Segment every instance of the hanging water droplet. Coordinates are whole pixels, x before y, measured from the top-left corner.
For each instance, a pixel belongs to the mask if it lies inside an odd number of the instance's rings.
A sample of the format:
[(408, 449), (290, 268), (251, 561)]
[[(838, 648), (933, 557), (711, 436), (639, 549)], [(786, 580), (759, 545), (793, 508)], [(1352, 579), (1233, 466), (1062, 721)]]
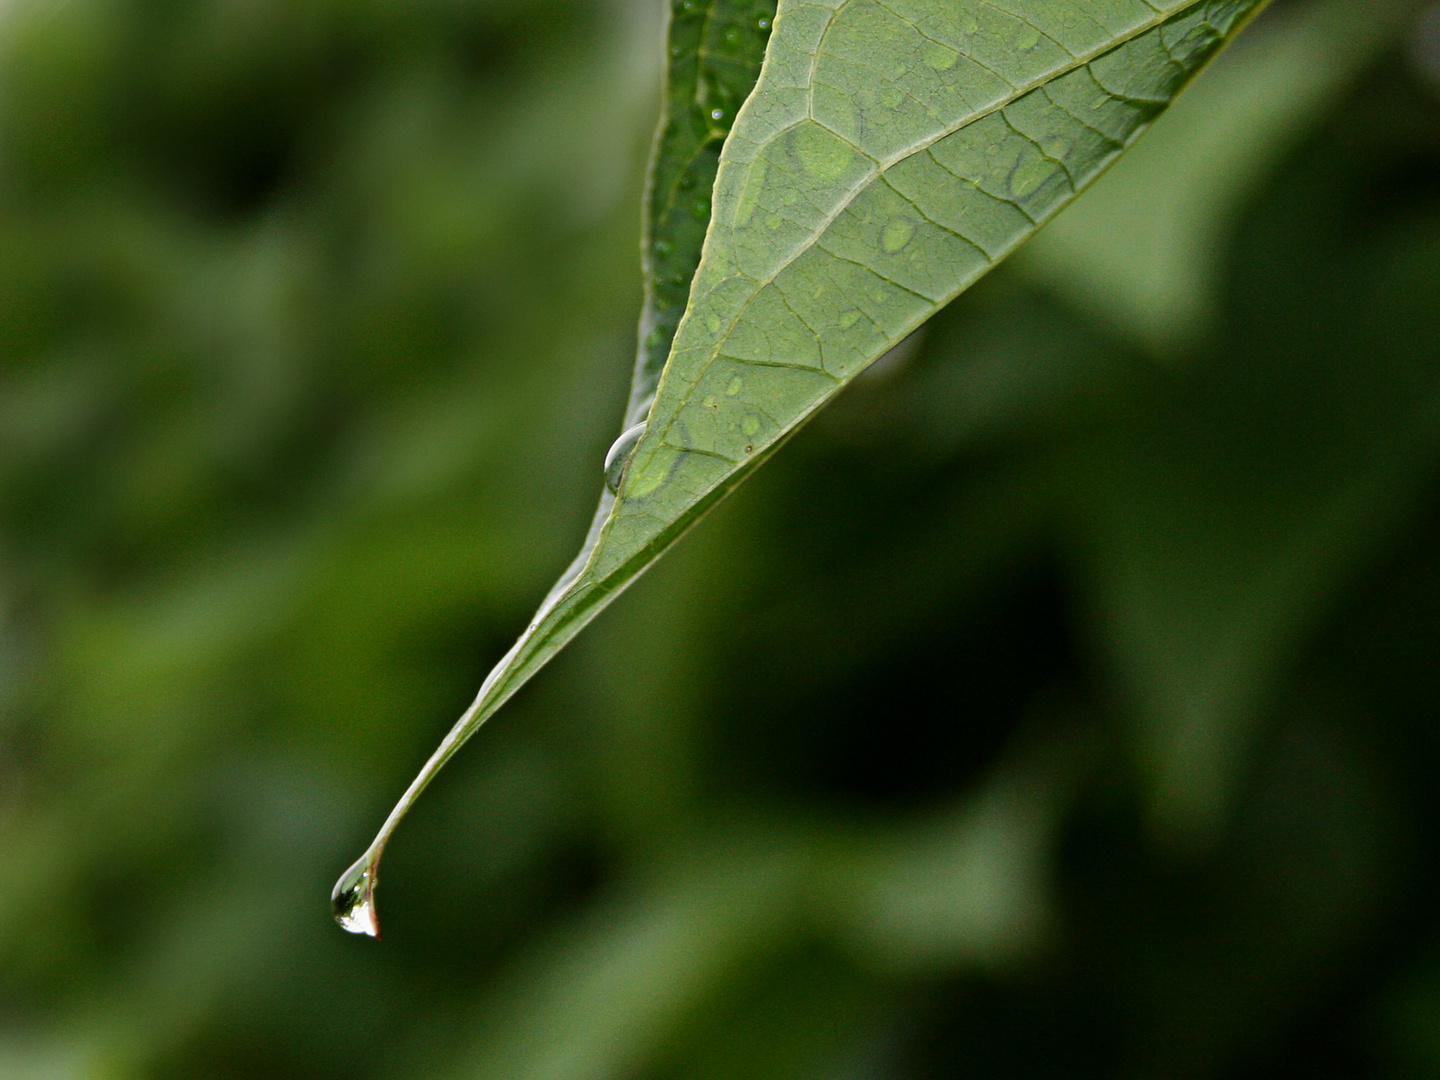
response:
[(756, 28), (762, 33), (768, 33), (771, 26), (771, 19), (767, 16), (761, 15), (756, 22)]
[(366, 858), (362, 858), (341, 876), (332, 893), (332, 912), (339, 925), (348, 932), (380, 938), (380, 931), (374, 901), (375, 880)]
[(716, 108), (711, 111), (710, 115), (711, 119), (718, 121), (722, 120), (725, 114), (723, 108)]
[(644, 433), (646, 426), (645, 421), (626, 429), (612, 445), (606, 455), (604, 464), (605, 484), (612, 493), (618, 493), (625, 469), (637, 445)]

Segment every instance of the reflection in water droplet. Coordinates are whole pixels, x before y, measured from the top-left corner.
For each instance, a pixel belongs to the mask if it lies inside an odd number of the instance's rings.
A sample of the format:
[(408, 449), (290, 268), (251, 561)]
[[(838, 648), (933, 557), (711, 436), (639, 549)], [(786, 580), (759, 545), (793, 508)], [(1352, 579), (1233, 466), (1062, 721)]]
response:
[(624, 431), (612, 445), (606, 455), (604, 465), (605, 482), (608, 489), (613, 493), (618, 493), (625, 469), (637, 445), (644, 433), (647, 424), (641, 422)]
[(756, 26), (759, 31), (763, 33), (767, 33), (771, 26), (771, 19), (766, 16), (762, 16), (756, 20)]
[(348, 932), (380, 938), (380, 931), (374, 901), (374, 879), (366, 858), (362, 858), (341, 877), (332, 892), (332, 912), (338, 924)]
[(724, 110), (721, 108), (717, 108), (711, 111), (710, 115), (712, 119), (718, 121), (723, 119), (724, 115)]

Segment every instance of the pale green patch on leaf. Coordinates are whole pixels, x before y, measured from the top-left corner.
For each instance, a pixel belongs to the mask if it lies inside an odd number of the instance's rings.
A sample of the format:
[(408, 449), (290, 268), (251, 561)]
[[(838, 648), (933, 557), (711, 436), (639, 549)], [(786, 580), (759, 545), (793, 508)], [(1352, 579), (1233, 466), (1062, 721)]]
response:
[[(337, 915), (348, 928), (378, 934), (372, 902), (380, 854), (399, 820), (437, 771), (476, 729), (604, 607), (840, 389), (1032, 234), (1128, 147), (1264, 0), (781, 0), (758, 81), (722, 146), (711, 203), (696, 202), (693, 215), (711, 214), (701, 255), (653, 400), (642, 418), (653, 363), (643, 340), (630, 419), (648, 422), (612, 495), (605, 493), (583, 550), (395, 808), (371, 847), (336, 887)], [(653, 182), (648, 244), (655, 243), (655, 197), (666, 192), (665, 128)], [(713, 13), (740, 10), (717, 0)]]

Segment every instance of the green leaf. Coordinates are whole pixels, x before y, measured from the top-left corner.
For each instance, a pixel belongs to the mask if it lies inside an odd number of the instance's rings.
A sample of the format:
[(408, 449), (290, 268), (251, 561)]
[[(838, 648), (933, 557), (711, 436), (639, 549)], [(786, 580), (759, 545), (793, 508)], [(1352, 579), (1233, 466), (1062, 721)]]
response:
[[(581, 552), (392, 812), (371, 847), (335, 887), (336, 914), (346, 929), (378, 935), (373, 899), (382, 849), (409, 806), (459, 746), (555, 653), (843, 386), (1031, 235), (1126, 149), (1265, 0), (836, 0), (831, 4), (781, 0), (758, 82), (721, 148), (710, 223), (684, 311), (648, 411), (651, 326), (646, 327), (629, 419), (648, 418), (628, 462), (616, 461), (617, 496), (604, 496)], [(697, 166), (704, 141), (670, 128), (665, 118), (651, 191), (651, 246), (679, 221), (663, 204), (670, 178)], [(698, 66), (688, 98), (678, 82), (690, 68), (686, 56), (674, 57), (669, 105), (696, 100), (708, 82), (708, 35), (677, 17), (673, 33), (688, 32)], [(718, 2), (709, 10), (717, 26), (742, 25), (739, 7)], [(657, 288), (653, 262), (647, 318), (671, 297)]]

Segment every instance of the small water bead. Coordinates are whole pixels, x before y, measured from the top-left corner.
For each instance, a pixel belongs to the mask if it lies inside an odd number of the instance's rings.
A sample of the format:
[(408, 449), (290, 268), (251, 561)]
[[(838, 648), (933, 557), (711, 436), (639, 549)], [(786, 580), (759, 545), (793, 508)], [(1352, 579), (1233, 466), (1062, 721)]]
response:
[(722, 120), (725, 115), (724, 108), (716, 108), (711, 111), (710, 115), (711, 119), (718, 121)]
[(366, 858), (362, 858), (341, 876), (332, 893), (332, 913), (338, 924), (348, 932), (378, 938), (380, 934), (377, 914), (374, 902), (374, 879)]
[(654, 243), (653, 249), (654, 253), (658, 258), (663, 259), (668, 258), (673, 249), (670, 243), (664, 240), (660, 240)]
[(738, 27), (732, 27), (725, 32), (722, 39), (727, 43), (733, 45), (738, 43), (741, 37), (741, 33)]
[(693, 204), (691, 208), (693, 216), (697, 219), (702, 220), (708, 219), (710, 212), (710, 206), (707, 200), (696, 200)]
[(618, 492), (627, 465), (646, 428), (646, 424), (642, 422), (624, 431), (612, 445), (606, 455), (604, 465), (605, 484), (612, 494)]
[(756, 20), (756, 28), (762, 33), (768, 33), (771, 27), (771, 18), (763, 15)]

